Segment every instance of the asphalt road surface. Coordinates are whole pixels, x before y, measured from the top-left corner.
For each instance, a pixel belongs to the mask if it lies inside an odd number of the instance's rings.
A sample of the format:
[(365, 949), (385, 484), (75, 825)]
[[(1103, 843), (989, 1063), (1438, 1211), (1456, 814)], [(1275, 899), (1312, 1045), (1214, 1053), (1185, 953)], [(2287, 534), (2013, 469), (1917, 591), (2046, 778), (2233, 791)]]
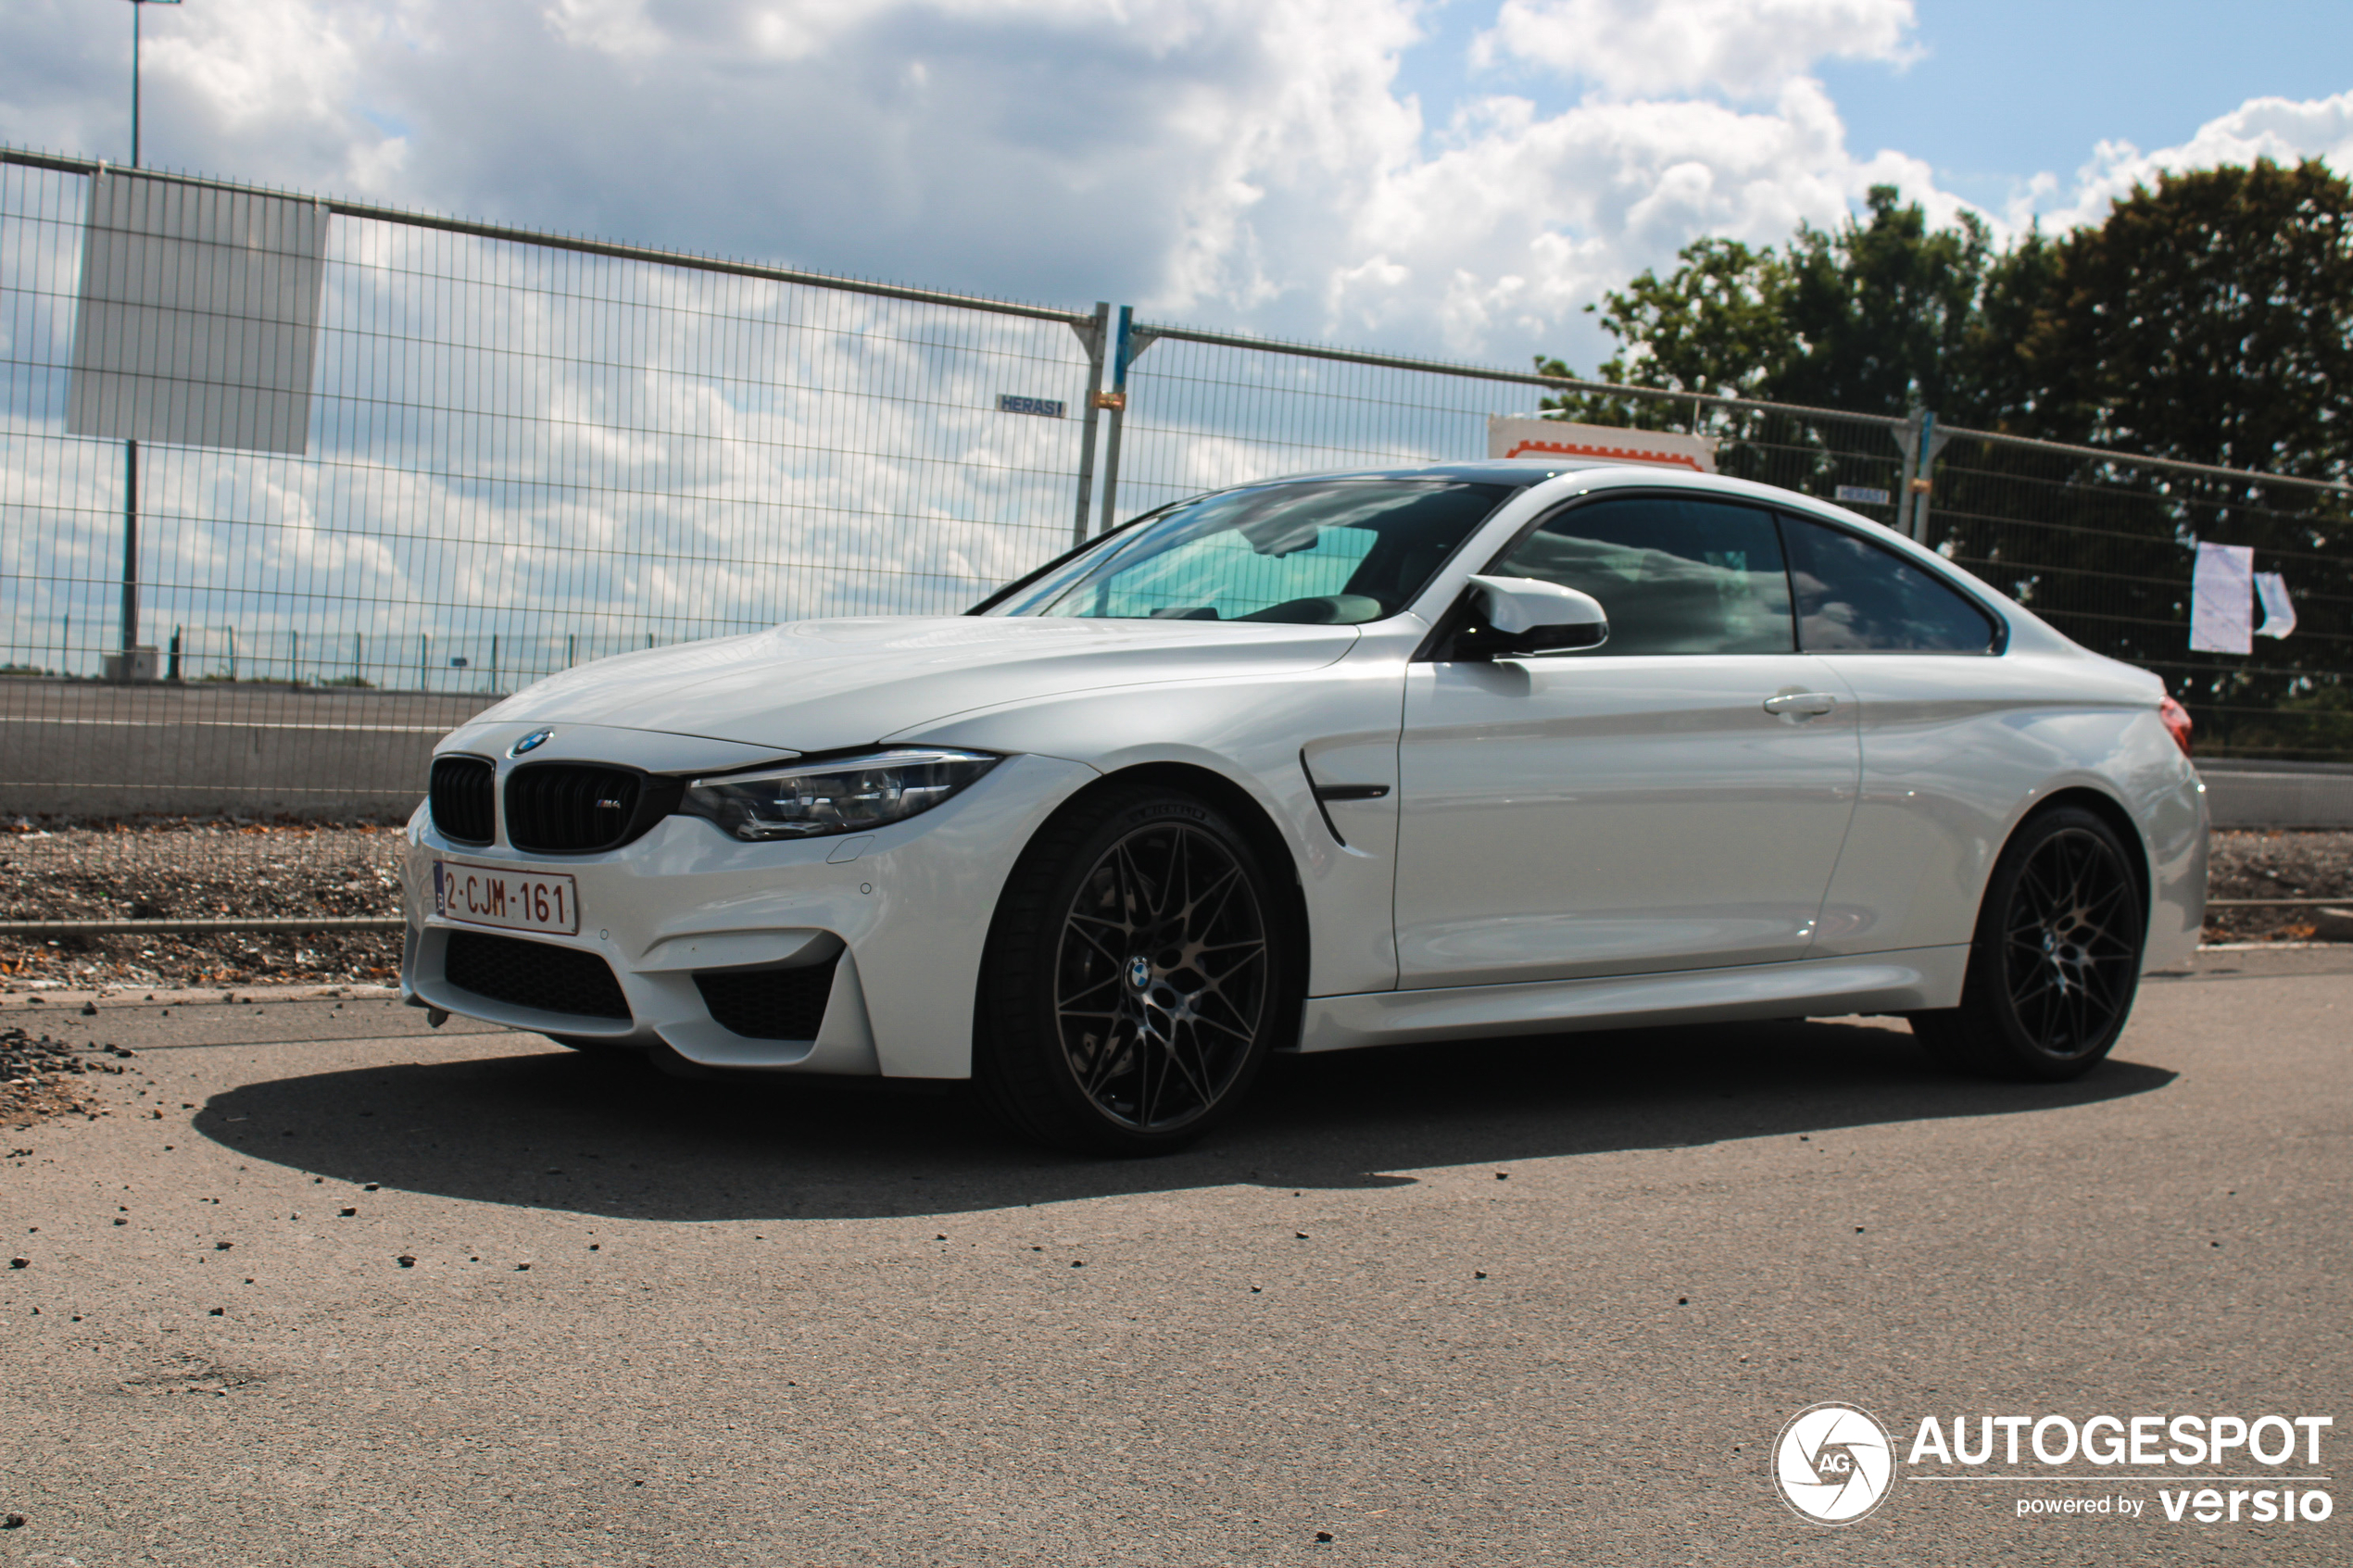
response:
[[(2030, 1088), (1940, 1077), (1896, 1023), (1846, 1021), (1428, 1048), (1282, 1062), (1243, 1124), (1192, 1154), (1149, 1163), (1092, 1164), (1034, 1152), (977, 1126), (961, 1096), (683, 1082), (455, 1022), (437, 1035), (385, 1001), (107, 1004), (95, 1018), (8, 997), (0, 1018), (137, 1048), (106, 1086), (111, 1115), (0, 1136), (0, 1562), (97, 1564), (702, 1564), (2343, 1563), (2353, 1560), (2349, 1186), (2353, 1186), (2353, 953), (2208, 954), (2186, 976), (2152, 981), (2117, 1060), (2077, 1085)], [(2333, 1417), (2290, 1463), (1904, 1465), (1923, 1417), (2045, 1416)], [(1800, 1519), (1770, 1476), (1783, 1424), (1820, 1400), (1854, 1403), (1892, 1431), (1897, 1477), (1876, 1512), (1836, 1529)], [(2227, 1474), (2329, 1502), (2327, 1520), (2167, 1520), (2162, 1501)], [(2108, 1511), (2020, 1516), (2021, 1501), (2071, 1498)]]

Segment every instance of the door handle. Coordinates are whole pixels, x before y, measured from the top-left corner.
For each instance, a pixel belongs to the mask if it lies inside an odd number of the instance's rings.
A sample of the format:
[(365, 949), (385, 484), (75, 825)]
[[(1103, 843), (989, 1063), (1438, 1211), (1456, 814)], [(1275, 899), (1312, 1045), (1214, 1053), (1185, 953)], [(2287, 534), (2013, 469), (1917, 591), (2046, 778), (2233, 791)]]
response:
[(1779, 695), (1765, 700), (1763, 706), (1765, 711), (1775, 716), (1818, 716), (1832, 711), (1837, 705), (1837, 696), (1829, 693), (1813, 692)]

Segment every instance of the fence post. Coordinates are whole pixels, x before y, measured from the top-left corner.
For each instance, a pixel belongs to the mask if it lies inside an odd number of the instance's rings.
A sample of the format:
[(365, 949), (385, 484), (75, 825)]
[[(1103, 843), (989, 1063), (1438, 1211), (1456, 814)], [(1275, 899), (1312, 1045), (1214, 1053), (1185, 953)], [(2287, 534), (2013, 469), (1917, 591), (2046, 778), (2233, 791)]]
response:
[(1132, 323), (1132, 307), (1122, 306), (1113, 363), (1114, 385), (1108, 398), (1111, 419), (1106, 455), (1106, 469), (1099, 533), (1107, 533), (1114, 526), (1120, 458), (1126, 402), (1126, 381), (1129, 366), (1160, 336), (1156, 332), (1136, 330)]
[(1090, 322), (1086, 327), (1073, 326), (1088, 354), (1088, 370), (1083, 400), (1081, 444), (1073, 540), (1074, 549), (1085, 542), (1092, 495), (1099, 410), (1102, 406), (1101, 386), (1110, 305), (1098, 301)]
[(1926, 545), (1934, 459), (1949, 438), (1949, 433), (1938, 430), (1933, 410), (1919, 410), (1918, 458), (1909, 466), (1911, 473), (1906, 498), (1909, 508), (1908, 525), (1901, 530), (1919, 544)]
[(1911, 506), (1912, 482), (1916, 472), (1923, 410), (1915, 403), (1902, 425), (1889, 427), (1889, 434), (1899, 445), (1901, 452), (1901, 468), (1893, 500), (1891, 525), (1897, 532), (1909, 536), (1908, 521)]
[(121, 672), (125, 682), (131, 679), (132, 649), (137, 644), (140, 611), (137, 569), (138, 556), (138, 441), (132, 439), (125, 441), (124, 550), (120, 598), (120, 647), (122, 651)]
[(354, 633), (352, 637), (353, 643), (353, 663), (352, 671), (355, 688), (362, 684), (364, 678), (362, 671), (363, 658), (361, 634)]

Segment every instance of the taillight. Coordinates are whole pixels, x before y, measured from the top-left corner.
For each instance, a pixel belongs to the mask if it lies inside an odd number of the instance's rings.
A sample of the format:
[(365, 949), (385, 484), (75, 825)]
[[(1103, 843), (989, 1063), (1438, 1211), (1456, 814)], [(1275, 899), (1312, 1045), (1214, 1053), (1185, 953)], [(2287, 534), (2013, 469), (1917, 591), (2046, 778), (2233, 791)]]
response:
[(2168, 694), (2160, 699), (2159, 711), (2161, 721), (2185, 757), (2192, 755), (2193, 719), (2185, 708)]

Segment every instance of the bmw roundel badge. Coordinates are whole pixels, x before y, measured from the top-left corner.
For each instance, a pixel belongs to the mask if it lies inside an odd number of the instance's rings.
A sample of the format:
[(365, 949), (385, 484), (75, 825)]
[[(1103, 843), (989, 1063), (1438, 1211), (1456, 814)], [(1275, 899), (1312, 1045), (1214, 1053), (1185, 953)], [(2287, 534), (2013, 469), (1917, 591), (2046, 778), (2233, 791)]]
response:
[(519, 757), (535, 749), (551, 738), (554, 732), (550, 729), (540, 729), (522, 737), (510, 748), (510, 757)]

